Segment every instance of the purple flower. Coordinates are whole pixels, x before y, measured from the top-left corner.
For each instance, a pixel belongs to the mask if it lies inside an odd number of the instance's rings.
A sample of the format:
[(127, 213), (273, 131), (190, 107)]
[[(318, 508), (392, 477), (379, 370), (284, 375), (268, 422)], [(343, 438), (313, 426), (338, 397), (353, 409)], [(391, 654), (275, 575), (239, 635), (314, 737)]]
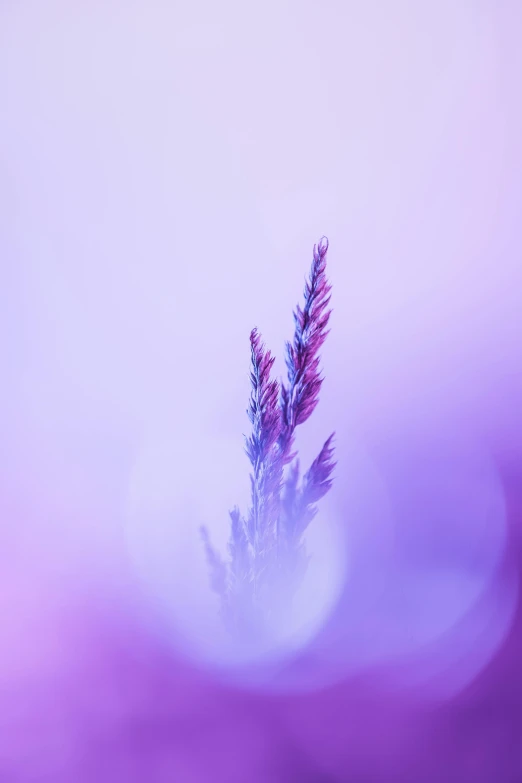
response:
[[(295, 330), (293, 341), (286, 344), (287, 386), (271, 378), (274, 359), (262, 342), (257, 329), (252, 330), (250, 337), (251, 357), (251, 397), (247, 412), (252, 426), (251, 435), (247, 437), (245, 449), (251, 465), (251, 505), (245, 519), (237, 508), (230, 512), (231, 532), (228, 548), (229, 560), (225, 563), (212, 547), (206, 529), (201, 530), (211, 576), (211, 587), (220, 597), (222, 614), (228, 626), (237, 631), (261, 627), (274, 611), (275, 604), (280, 614), (282, 606), (288, 608), (306, 567), (307, 557), (302, 535), (317, 513), (316, 503), (330, 490), (334, 466), (331, 434), (299, 484), (299, 464), (292, 450), (296, 427), (306, 421), (316, 408), (323, 379), (319, 370), (319, 353), (328, 333), (327, 327), (331, 312), (328, 308), (331, 288), (326, 276), (327, 239), (323, 237), (314, 249), (310, 276), (305, 285), (303, 309), (298, 305), (294, 313)], [(283, 473), (288, 465), (286, 479)]]
[(281, 403), (284, 425), (279, 439), (287, 462), (294, 456), (290, 452), (292, 445), (296, 426), (305, 422), (312, 414), (318, 403), (318, 397), (323, 380), (319, 372), (319, 352), (328, 334), (327, 327), (331, 313), (328, 309), (331, 287), (326, 277), (326, 260), (328, 248), (328, 241), (324, 236), (318, 245), (314, 246), (313, 259), (309, 279), (305, 284), (303, 309), (298, 305), (294, 313), (295, 332), (293, 342), (286, 342), (286, 364), (288, 372), (288, 385), (281, 386)]
[(250, 376), (252, 389), (248, 413), (252, 426), (252, 435), (246, 439), (246, 452), (253, 469), (251, 476), (252, 504), (248, 517), (246, 530), (249, 543), (253, 548), (255, 557), (265, 557), (275, 544), (276, 530), (283, 473), (282, 455), (278, 443), (282, 427), (281, 411), (279, 405), (279, 382), (270, 379), (270, 373), (275, 360), (270, 351), (266, 351), (255, 328), (250, 334), (252, 370)]

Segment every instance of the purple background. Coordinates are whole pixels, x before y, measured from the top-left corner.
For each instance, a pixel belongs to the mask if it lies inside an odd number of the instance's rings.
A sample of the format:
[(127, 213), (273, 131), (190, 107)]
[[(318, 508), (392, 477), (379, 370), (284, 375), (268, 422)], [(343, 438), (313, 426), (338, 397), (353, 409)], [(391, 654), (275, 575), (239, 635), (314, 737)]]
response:
[[(522, 614), (518, 605), (522, 510), (522, 265), (520, 261), (522, 12), (519, 2), (496, 1), (263, 3), (0, 1), (0, 328), (2, 421), (0, 427), (0, 693), (0, 781), (130, 781), (356, 783), (520, 783), (522, 779)], [(171, 438), (173, 463), (157, 467), (173, 477), (168, 506), (187, 483), (183, 442), (190, 438), (200, 454), (187, 495), (203, 492), (213, 466), (206, 457), (222, 442), (241, 444), (248, 390), (248, 333), (257, 324), (282, 366), (282, 347), (313, 247), (323, 233), (330, 238), (329, 270), (334, 289), (332, 331), (322, 356), (327, 379), (319, 408), (298, 443), (308, 461), (332, 428), (338, 432), (339, 466), (328, 508), (346, 527), (353, 566), (337, 609), (293, 670), (301, 672), (298, 692), (268, 689), (254, 691), (226, 684), (177, 654), (169, 636), (151, 632), (150, 609), (129, 559), (125, 533), (133, 470), (148, 443)], [(316, 670), (331, 675), (328, 686), (304, 691)], [(216, 500), (216, 515), (226, 520), (226, 495)], [(233, 490), (249, 481), (245, 475), (231, 477)]]

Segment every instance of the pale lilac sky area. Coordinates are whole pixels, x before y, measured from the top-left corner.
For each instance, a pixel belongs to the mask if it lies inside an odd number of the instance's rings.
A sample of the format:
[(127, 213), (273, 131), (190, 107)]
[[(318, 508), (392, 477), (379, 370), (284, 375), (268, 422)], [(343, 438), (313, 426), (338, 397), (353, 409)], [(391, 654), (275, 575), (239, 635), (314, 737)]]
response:
[[(283, 347), (292, 330), (291, 312), (300, 297), (315, 241), (327, 234), (334, 312), (322, 362), (326, 379), (318, 409), (298, 439), (305, 463), (314, 457), (330, 431), (337, 430), (338, 478), (319, 519), (341, 531), (339, 541), (310, 532), (318, 570), (309, 587), (328, 616), (316, 615), (297, 688), (378, 667), (388, 698), (381, 722), (408, 711), (408, 698), (459, 698), (509, 646), (518, 619), (517, 476), (522, 475), (522, 141), (522, 6), (514, 0), (264, 2), (0, 1), (0, 589), (5, 642), (0, 653), (0, 681), (29, 693), (31, 682), (44, 689), (68, 659), (67, 691), (76, 674), (74, 633), (56, 616), (82, 616), (86, 591), (103, 610), (123, 604), (145, 638), (150, 629), (168, 659), (172, 638), (198, 615), (201, 588), (190, 588), (191, 577), (204, 578), (195, 528), (205, 521), (224, 542), (229, 504), (248, 501), (248, 467), (242, 451), (248, 393), (249, 331), (257, 325), (283, 371)], [(335, 783), (349, 757), (355, 783), (405, 779), (390, 760), (388, 779), (375, 759), (364, 772), (372, 734), (346, 759), (333, 740), (313, 742), (315, 705), (301, 725), (289, 707), (280, 758), (303, 749)], [(507, 767), (501, 774), (489, 756), (480, 764), (450, 748), (444, 775), (430, 778), (417, 757), (415, 783), (515, 783), (522, 766), (497, 740)], [(156, 697), (123, 705), (113, 692), (115, 715), (163, 713)], [(190, 755), (168, 768), (188, 783), (210, 780)], [(4, 762), (24, 783), (35, 770), (22, 764), (26, 724), (17, 728), (20, 748)], [(118, 655), (106, 638), (100, 648), (100, 682)], [(387, 758), (406, 759), (410, 746), (398, 727)], [(151, 665), (146, 651), (129, 676), (138, 692)], [(161, 764), (149, 778), (122, 766), (126, 780), (163, 781)], [(236, 781), (217, 752), (215, 783)], [(106, 780), (77, 766), (64, 780)], [(278, 768), (279, 750), (273, 750), (272, 781), (295, 780)], [(237, 781), (255, 780), (246, 750)], [(257, 759), (263, 734), (245, 731)], [(321, 715), (340, 714), (332, 690)], [(146, 617), (160, 606), (162, 635)], [(96, 650), (96, 632), (85, 632), (85, 648)], [(205, 624), (190, 632), (201, 647)], [(96, 627), (96, 610), (89, 606), (88, 628)], [(432, 745), (446, 748), (443, 731)], [(176, 573), (168, 575), (170, 546)]]

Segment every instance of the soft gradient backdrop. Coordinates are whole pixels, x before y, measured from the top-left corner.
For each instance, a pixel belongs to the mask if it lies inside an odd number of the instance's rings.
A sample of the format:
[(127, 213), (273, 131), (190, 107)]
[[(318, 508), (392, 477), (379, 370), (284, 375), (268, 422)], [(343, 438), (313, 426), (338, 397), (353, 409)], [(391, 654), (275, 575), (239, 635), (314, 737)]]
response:
[[(522, 6), (514, 0), (223, 2), (0, 0), (0, 630), (0, 779), (2, 783), (112, 781), (208, 783), (520, 783), (522, 776), (522, 618), (518, 594), (522, 552), (522, 265), (521, 261), (522, 147)], [(255, 324), (278, 357), (278, 371), (314, 243), (325, 233), (330, 238), (329, 271), (334, 288), (332, 330), (322, 355), (326, 378), (319, 408), (298, 439), (305, 462), (313, 458), (331, 429), (337, 430), (338, 479), (309, 536), (317, 568), (308, 589), (317, 599), (300, 645), (268, 678), (220, 665), (208, 627), (210, 597), (196, 530), (205, 521), (220, 544), (226, 539), (228, 506), (247, 500), (248, 478), (241, 433), (247, 431), (248, 333)]]

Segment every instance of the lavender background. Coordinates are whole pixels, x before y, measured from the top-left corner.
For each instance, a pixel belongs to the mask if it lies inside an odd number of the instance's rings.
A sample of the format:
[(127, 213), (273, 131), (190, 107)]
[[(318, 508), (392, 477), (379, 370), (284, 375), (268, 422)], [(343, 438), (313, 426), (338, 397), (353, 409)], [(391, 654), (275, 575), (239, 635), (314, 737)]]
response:
[[(520, 211), (522, 114), (519, 96), (521, 7), (517, 2), (306, 2), (224, 3), (8, 2), (0, 3), (0, 348), (1, 352), (0, 575), (1, 626), (0, 665), (0, 781), (129, 781), (357, 783), (519, 783), (522, 779), (522, 616), (517, 598), (522, 551), (522, 428)], [(329, 271), (334, 288), (332, 331), (323, 352), (326, 380), (319, 407), (298, 446), (310, 460), (331, 428), (338, 430), (338, 479), (324, 513), (344, 530), (348, 571), (321, 630), (270, 686), (246, 687), (187, 657), (169, 620), (181, 606), (185, 620), (197, 614), (189, 577), (200, 574), (186, 555), (191, 525), (203, 514), (226, 526), (226, 508), (248, 492), (247, 463), (241, 452), (248, 392), (248, 333), (255, 324), (280, 359), (313, 245), (323, 233), (330, 238)], [(156, 616), (157, 556), (165, 530), (172, 530), (174, 582), (162, 583), (169, 601)], [(156, 540), (144, 571), (137, 566), (136, 548)], [(323, 575), (335, 569), (330, 550), (322, 553)]]

